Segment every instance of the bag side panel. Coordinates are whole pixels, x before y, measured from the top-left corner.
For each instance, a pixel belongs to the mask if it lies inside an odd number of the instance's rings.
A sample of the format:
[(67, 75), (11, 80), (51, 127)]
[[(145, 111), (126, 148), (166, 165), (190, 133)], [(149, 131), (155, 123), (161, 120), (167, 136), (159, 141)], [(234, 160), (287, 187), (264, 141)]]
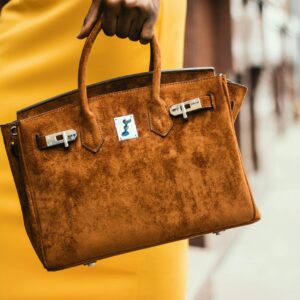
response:
[[(242, 105), (246, 95), (247, 91), (247, 87), (239, 84), (227, 81), (225, 76), (223, 79), (223, 88), (228, 100), (228, 105), (230, 108), (232, 113), (233, 125)], [(259, 221), (261, 218), (261, 214), (254, 200), (250, 185), (245, 170), (242, 159), (242, 155), (240, 150), (238, 146), (238, 142), (235, 133), (233, 136), (236, 141), (235, 143), (237, 147), (236, 148), (237, 157), (240, 161), (240, 166), (243, 173), (246, 184), (251, 200), (253, 207), (253, 222)], [(233, 106), (232, 104), (233, 101)]]
[(247, 91), (247, 89), (245, 86), (235, 83), (231, 82), (227, 82), (227, 86), (229, 94), (229, 99), (231, 103), (231, 100), (233, 105), (231, 106), (232, 112), (233, 121), (235, 121), (239, 112), (246, 95)]
[(23, 173), (21, 160), (22, 160), (21, 154), (19, 150), (19, 139), (18, 135), (11, 135), (11, 126), (17, 126), (15, 132), (17, 133), (18, 122), (16, 121), (10, 123), (1, 125), (1, 129), (5, 147), (16, 189), (18, 194), (19, 200), (21, 207), (25, 229), (28, 236), (32, 245), (38, 256), (41, 260), (41, 249), (38, 240), (39, 240), (38, 235), (37, 225), (32, 205), (27, 195), (26, 186), (26, 181)]

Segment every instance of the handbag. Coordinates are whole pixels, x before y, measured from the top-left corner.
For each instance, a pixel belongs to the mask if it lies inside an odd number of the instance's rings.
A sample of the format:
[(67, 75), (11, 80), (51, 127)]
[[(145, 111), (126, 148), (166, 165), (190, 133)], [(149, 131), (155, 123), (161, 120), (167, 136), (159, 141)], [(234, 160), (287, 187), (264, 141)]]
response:
[(17, 111), (17, 121), (1, 125), (6, 150), (21, 205), (25, 228), (35, 252), (47, 270), (58, 270), (82, 264), (90, 264), (97, 260), (132, 251), (252, 223), (260, 219), (260, 214), (254, 202), (243, 166), (234, 129), (234, 122), (246, 92), (246, 87), (228, 81), (224, 74), (216, 74), (213, 68), (195, 68), (161, 71), (160, 50), (155, 36), (151, 43), (152, 71), (118, 78), (86, 86), (86, 66), (92, 46), (101, 28), (98, 21), (85, 43), (79, 64), (78, 89)]

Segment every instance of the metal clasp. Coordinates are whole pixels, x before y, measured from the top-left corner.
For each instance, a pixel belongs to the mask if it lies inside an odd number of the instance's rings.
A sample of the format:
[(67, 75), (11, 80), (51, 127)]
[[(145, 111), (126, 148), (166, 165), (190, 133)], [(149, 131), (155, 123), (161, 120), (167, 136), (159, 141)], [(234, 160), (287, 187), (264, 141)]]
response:
[(19, 135), (18, 134), (17, 130), (17, 126), (15, 125), (14, 125), (10, 127), (10, 132), (12, 137)]
[(69, 147), (69, 142), (75, 141), (77, 137), (77, 133), (76, 130), (72, 129), (68, 129), (70, 130), (67, 130), (55, 133), (48, 135), (45, 136), (46, 143), (47, 147), (50, 147), (55, 146), (60, 144), (64, 144), (64, 147), (67, 148)]
[(202, 107), (201, 99), (199, 98), (195, 98), (190, 100), (173, 105), (170, 108), (170, 114), (173, 116), (177, 116), (182, 115), (184, 119), (186, 119), (188, 118), (187, 113), (201, 109)]

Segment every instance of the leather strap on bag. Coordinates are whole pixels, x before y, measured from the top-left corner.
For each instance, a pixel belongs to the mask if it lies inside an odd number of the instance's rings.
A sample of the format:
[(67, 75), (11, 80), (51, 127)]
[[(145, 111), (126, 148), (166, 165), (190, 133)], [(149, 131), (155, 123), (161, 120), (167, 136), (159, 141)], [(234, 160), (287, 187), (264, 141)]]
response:
[[(98, 21), (85, 42), (80, 59), (78, 75), (78, 84), (80, 99), (81, 114), (80, 125), (80, 133), (82, 145), (89, 150), (95, 153), (98, 152), (104, 141), (104, 136), (96, 117), (90, 107), (87, 94), (86, 81), (86, 72), (88, 59), (94, 42), (101, 29), (101, 21)], [(153, 72), (151, 92), (151, 98), (148, 102), (148, 112), (149, 126), (152, 131), (161, 136), (166, 136), (172, 127), (173, 123), (169, 115), (165, 102), (160, 97), (161, 65), (161, 59), (160, 50), (156, 36), (154, 36), (150, 44), (152, 57), (150, 65), (151, 66), (153, 61)]]

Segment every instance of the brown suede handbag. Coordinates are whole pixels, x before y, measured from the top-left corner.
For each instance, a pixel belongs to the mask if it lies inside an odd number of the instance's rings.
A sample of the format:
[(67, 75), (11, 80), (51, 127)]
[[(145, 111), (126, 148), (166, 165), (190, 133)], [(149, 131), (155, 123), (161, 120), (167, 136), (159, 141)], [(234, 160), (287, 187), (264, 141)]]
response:
[(79, 89), (33, 105), (17, 112), (17, 120), (1, 126), (8, 158), (20, 200), (26, 231), (39, 258), (47, 270), (57, 270), (81, 264), (90, 264), (100, 259), (127, 252), (252, 223), (260, 219), (260, 214), (253, 200), (242, 163), (233, 123), (246, 93), (245, 87), (227, 81), (224, 75), (215, 73), (213, 68), (198, 68), (161, 71), (159, 47), (155, 36), (151, 43), (153, 62), (152, 71), (102, 82), (86, 87), (86, 65), (93, 43), (101, 28), (98, 22), (84, 45), (79, 67)]

